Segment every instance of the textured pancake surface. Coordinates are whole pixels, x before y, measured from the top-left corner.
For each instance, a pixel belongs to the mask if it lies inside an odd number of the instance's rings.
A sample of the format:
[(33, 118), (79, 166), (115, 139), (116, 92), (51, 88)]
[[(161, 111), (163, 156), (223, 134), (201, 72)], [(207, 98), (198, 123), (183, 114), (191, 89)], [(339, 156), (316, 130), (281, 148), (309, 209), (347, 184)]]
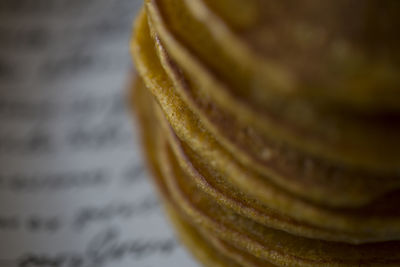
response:
[(205, 94), (201, 94), (195, 85), (184, 75), (182, 70), (171, 60), (161, 43), (157, 35), (153, 32), (153, 37), (163, 67), (172, 81), (177, 92), (181, 98), (201, 120), (205, 128), (211, 132), (221, 145), (235, 155), (239, 161), (271, 179), (276, 183), (306, 198), (333, 206), (353, 206), (364, 205), (381, 196), (396, 189), (400, 186), (400, 178), (396, 175), (375, 175), (368, 172), (335, 166), (328, 162), (305, 154), (279, 143), (267, 139), (252, 128), (240, 123), (236, 118), (225, 112)]
[[(357, 209), (328, 209), (294, 197), (290, 194), (273, 185), (269, 181), (246, 169), (235, 161), (233, 155), (226, 152), (202, 125), (200, 121), (176, 93), (171, 82), (165, 73), (155, 53), (153, 44), (146, 28), (147, 23), (143, 23), (144, 30), (139, 33), (137, 42), (133, 45), (134, 53), (137, 57), (137, 64), (139, 71), (143, 74), (144, 80), (148, 87), (152, 91), (177, 135), (189, 145), (208, 165), (213, 167), (228, 181), (236, 185), (243, 191), (259, 199), (263, 204), (297, 220), (308, 222), (318, 227), (357, 233), (369, 237), (355, 242), (392, 239), (399, 235), (400, 221), (396, 201), (369, 204), (371, 205)], [(385, 220), (380, 219), (385, 214)]]
[[(379, 11), (374, 0), (369, 4), (341, 0), (322, 4), (315, 0), (307, 0), (302, 4), (289, 0), (277, 3), (267, 0), (145, 0), (145, 6), (136, 21), (131, 49), (139, 74), (133, 95), (133, 105), (139, 120), (147, 160), (153, 173), (153, 181), (180, 240), (203, 265), (211, 266), (400, 266), (400, 137), (400, 94), (396, 95), (398, 78), (397, 67), (398, 39), (390, 37), (397, 31), (387, 25), (397, 26), (395, 11), (400, 6), (389, 0), (384, 0)], [(338, 55), (331, 46), (339, 45), (342, 54)], [(358, 14), (354, 15), (350, 8), (357, 8)]]
[[(182, 0), (153, 0), (147, 2), (147, 10), (162, 40), (170, 53), (187, 72), (202, 85), (198, 88), (203, 90), (222, 106), (250, 125), (258, 128), (262, 133), (294, 146), (311, 154), (329, 159), (338, 164), (347, 164), (360, 168), (381, 172), (398, 173), (400, 158), (400, 141), (397, 137), (400, 133), (399, 123), (387, 122), (395, 120), (399, 122), (399, 116), (391, 114), (363, 114), (358, 112), (352, 113), (341, 108), (336, 112), (325, 111), (324, 106), (320, 109), (315, 109), (299, 100), (295, 103), (280, 101), (278, 97), (272, 96), (267, 97), (272, 103), (262, 102), (261, 107), (257, 107), (252, 101), (246, 101), (246, 97), (234, 95), (228, 82), (238, 86), (246, 92), (250, 92), (253, 87), (259, 88), (253, 77), (248, 78), (249, 82), (244, 85), (239, 83), (245, 79), (231, 80), (241, 76), (235, 73), (236, 68), (240, 69), (245, 65), (241, 59), (239, 67), (229, 60), (229, 56), (243, 54), (242, 52), (230, 53), (225, 58), (217, 58), (227, 50), (213, 46), (213, 38), (199, 29), (204, 28), (202, 23), (193, 19)], [(213, 71), (209, 63), (203, 61), (208, 56), (211, 60), (227, 69), (226, 73), (231, 79)], [(270, 88), (272, 85), (259, 85), (263, 88)], [(253, 94), (255, 99), (262, 99), (258, 94)], [(286, 76), (281, 80), (288, 81)], [(281, 76), (274, 73), (274, 77)], [(262, 92), (256, 88), (256, 92)]]

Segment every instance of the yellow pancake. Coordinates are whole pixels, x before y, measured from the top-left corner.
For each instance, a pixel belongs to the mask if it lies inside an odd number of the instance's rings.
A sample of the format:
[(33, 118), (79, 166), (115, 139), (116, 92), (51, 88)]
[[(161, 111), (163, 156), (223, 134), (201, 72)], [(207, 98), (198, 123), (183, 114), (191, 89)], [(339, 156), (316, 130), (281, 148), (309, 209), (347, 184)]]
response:
[(319, 266), (323, 265), (338, 266), (358, 266), (363, 263), (371, 265), (394, 266), (400, 264), (400, 242), (388, 242), (360, 245), (353, 245), (309, 239), (292, 235), (260, 225), (237, 214), (231, 210), (221, 206), (201, 190), (186, 177), (171, 154), (167, 153), (161, 157), (161, 167), (165, 176), (165, 181), (171, 197), (184, 214), (201, 227), (208, 229), (227, 242), (259, 258), (280, 266)]
[[(156, 134), (158, 127), (155, 123), (154, 116), (151, 111), (154, 101), (151, 100), (149, 93), (145, 92), (146, 89), (140, 79), (137, 79), (134, 88), (133, 101), (135, 109), (142, 131), (141, 135), (144, 145), (144, 149), (147, 156), (148, 163), (153, 173), (152, 179), (163, 200), (165, 208), (171, 220), (180, 239), (195, 257), (206, 266), (216, 266), (220, 267), (231, 266), (241, 266), (233, 260), (226, 257), (215, 249), (214, 244), (221, 242), (220, 240), (207, 241), (201, 233), (188, 223), (175, 211), (168, 193), (163, 182), (158, 159), (158, 152), (160, 145), (160, 136)], [(240, 256), (240, 251), (225, 244), (227, 250), (233, 250)]]
[[(140, 110), (138, 113), (142, 123), (145, 140), (145, 143), (153, 146), (147, 148), (147, 152), (151, 152), (148, 154), (152, 154), (157, 151), (158, 156), (162, 149), (158, 148), (162, 142), (155, 140), (161, 136), (160, 131), (155, 128), (145, 128), (148, 127), (153, 127), (157, 126), (154, 119), (150, 118), (154, 115), (149, 112), (149, 101), (139, 96), (141, 95), (137, 93), (135, 95), (135, 103), (140, 103), (135, 107)], [(211, 266), (235, 266), (227, 260), (217, 261), (222, 258), (218, 255), (214, 258), (215, 251), (206, 244), (202, 244), (201, 236), (197, 236), (192, 232), (193, 228), (189, 228), (190, 232), (188, 232), (188, 228), (183, 227), (179, 225), (178, 229), (184, 232), (182, 237), (189, 245), (192, 245), (193, 252), (206, 264), (211, 264)], [(386, 257), (384, 261), (379, 262), (381, 266), (395, 266), (396, 262), (389, 260), (391, 259)], [(368, 264), (374, 264), (374, 262), (369, 262), (367, 258), (365, 258), (359, 263)], [(300, 261), (296, 260), (293, 264), (289, 263), (292, 266), (302, 266)], [(153, 160), (152, 164), (159, 164), (152, 167), (159, 170), (160, 163)], [(162, 185), (162, 178), (157, 178), (162, 176), (155, 176), (156, 179), (160, 179), (157, 183)], [(171, 194), (164, 194), (165, 200), (170, 199)], [(283, 247), (288, 247), (284, 245), (283, 239), (279, 239)], [(374, 250), (375, 255), (379, 255), (379, 250)], [(329, 264), (329, 261), (323, 260), (324, 265)], [(339, 265), (346, 266), (342, 261)], [(165, 163), (160, 166), (163, 167), (167, 167)], [(161, 192), (168, 192), (165, 190), (161, 190)], [(276, 260), (277, 261), (284, 262), (284, 260)], [(155, 159), (158, 158), (157, 156), (151, 158)], [(151, 144), (151, 140), (156, 143)], [(157, 172), (161, 175), (161, 171)], [(301, 244), (306, 245), (302, 241)], [(311, 262), (311, 266), (315, 264)], [(173, 176), (177, 178), (180, 176)], [(310, 254), (316, 253), (314, 251)], [(171, 208), (170, 211), (174, 212)], [(198, 199), (195, 196), (194, 199)], [(304, 266), (310, 266), (307, 264)], [(175, 180), (173, 179), (168, 181)]]
[(133, 91), (133, 104), (142, 130), (141, 134), (149, 164), (153, 172), (153, 181), (161, 196), (164, 201), (164, 206), (181, 240), (191, 251), (196, 258), (206, 266), (266, 266), (265, 263), (254, 257), (245, 253), (209, 234), (203, 229), (196, 229), (181, 216), (175, 209), (169, 194), (165, 187), (160, 169), (159, 156), (157, 156), (160, 144), (159, 126), (154, 118), (152, 109), (154, 102), (151, 98), (140, 78), (136, 79)]
[(172, 81), (177, 92), (194, 113), (199, 117), (203, 124), (229, 152), (233, 154), (244, 165), (269, 178), (275, 183), (296, 194), (315, 202), (327, 205), (348, 207), (365, 205), (388, 192), (394, 191), (400, 187), (400, 177), (396, 175), (389, 176), (377, 175), (349, 168), (339, 167), (321, 159), (311, 157), (294, 149), (267, 139), (252, 128), (242, 124), (237, 119), (218, 107), (207, 95), (199, 93), (194, 84), (185, 76), (183, 71), (177, 66), (167, 54), (157, 35), (152, 30), (155, 44), (163, 67)]
[(173, 86), (163, 70), (154, 50), (154, 46), (148, 32), (148, 24), (143, 20), (139, 20), (136, 29), (136, 33), (132, 48), (133, 53), (136, 60), (136, 65), (144, 80), (147, 87), (152, 91), (178, 136), (186, 143), (210, 166), (216, 169), (222, 177), (242, 190), (247, 194), (257, 199), (266, 206), (278, 211), (297, 220), (308, 223), (318, 227), (340, 231), (351, 232), (360, 235), (374, 236), (374, 240), (391, 240), (400, 237), (400, 219), (396, 196), (382, 201), (377, 204), (367, 206), (360, 210), (356, 209), (329, 209), (310, 203), (285, 192), (247, 169), (236, 162), (232, 155), (226, 152), (204, 128), (200, 122), (176, 94)]
[[(164, 197), (166, 204), (165, 206), (179, 236), (183, 243), (189, 248), (196, 258), (206, 266), (227, 266), (244, 266), (249, 267), (264, 266), (266, 267), (271, 266), (275, 266), (248, 253), (233, 246), (226, 242), (221, 240), (205, 229), (201, 227), (198, 229), (193, 226), (189, 221), (185, 220), (185, 216), (180, 215), (178, 211), (175, 210), (177, 205), (171, 198), (171, 192), (167, 189), (163, 189), (168, 193)], [(165, 166), (166, 162), (160, 160), (161, 168)], [(158, 149), (159, 153), (163, 149)]]
[[(242, 192), (236, 187), (230, 184), (217, 174), (218, 173), (208, 166), (202, 163), (198, 156), (195, 155), (192, 150), (180, 142), (167, 123), (164, 127), (167, 133), (170, 145), (185, 175), (195, 183), (200, 188), (214, 199), (221, 205), (233, 210), (237, 213), (268, 227), (288, 232), (289, 233), (310, 238), (349, 243), (358, 244), (377, 240), (375, 235), (370, 236), (370, 233), (356, 233), (340, 231), (336, 231), (322, 227), (317, 227), (297, 221), (274, 210), (269, 208)], [(165, 118), (162, 124), (165, 125)]]
[[(229, 59), (230, 52), (225, 58), (219, 58), (218, 55), (223, 55), (223, 49), (218, 49), (213, 46), (212, 36), (206, 35), (197, 29), (202, 27), (202, 23), (196, 23), (179, 0), (154, 0), (147, 2), (146, 6), (156, 29), (168, 51), (197, 84), (199, 89), (212, 96), (216, 102), (248, 125), (255, 127), (267, 136), (294, 146), (309, 153), (326, 158), (339, 164), (354, 166), (372, 171), (397, 174), (400, 164), (400, 142), (399, 138), (400, 128), (396, 116), (390, 120), (367, 116), (361, 116), (347, 112), (343, 114), (339, 113), (335, 115), (323, 110), (314, 111), (307, 105), (296, 103), (285, 105), (278, 99), (272, 97), (273, 103), (264, 104), (263, 108), (268, 110), (266, 112), (256, 107), (241, 96), (232, 95), (231, 88), (227, 84), (230, 80), (221, 78), (202, 61), (209, 51), (214, 51), (207, 57), (213, 59), (215, 63), (230, 68), (231, 73), (229, 77), (239, 77), (234, 70), (242, 68), (237, 66)], [(195, 55), (191, 50), (193, 46), (204, 49), (205, 53)], [(274, 105), (284, 109), (279, 112), (274, 111)], [(232, 83), (239, 85), (242, 78)], [(179, 30), (184, 32), (179, 32), (182, 36), (175, 36)], [(186, 42), (190, 42), (190, 47)]]

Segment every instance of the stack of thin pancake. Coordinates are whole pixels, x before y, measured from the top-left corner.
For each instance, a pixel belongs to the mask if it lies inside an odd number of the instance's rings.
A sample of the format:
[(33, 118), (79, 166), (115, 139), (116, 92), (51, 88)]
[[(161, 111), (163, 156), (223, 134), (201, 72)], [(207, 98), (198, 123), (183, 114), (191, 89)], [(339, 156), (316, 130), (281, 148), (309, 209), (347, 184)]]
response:
[(154, 172), (154, 179), (182, 240), (203, 263), (212, 266), (400, 266), (400, 0), (327, 0), (283, 1), (261, 0), (147, 0), (136, 22), (132, 50), (140, 76), (135, 85), (134, 102), (141, 124), (148, 158)]

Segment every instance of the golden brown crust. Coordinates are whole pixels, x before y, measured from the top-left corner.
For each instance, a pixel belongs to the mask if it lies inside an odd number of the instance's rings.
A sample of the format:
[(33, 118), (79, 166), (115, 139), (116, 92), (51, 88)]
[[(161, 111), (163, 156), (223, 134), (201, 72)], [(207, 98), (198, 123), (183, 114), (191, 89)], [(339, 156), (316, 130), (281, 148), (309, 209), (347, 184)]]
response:
[[(211, 46), (192, 54), (192, 44), (203, 37), (187, 42), (182, 25), (194, 30), (197, 24), (192, 21), (201, 16), (191, 9), (190, 13), (184, 3), (193, 8), (200, 0), (147, 0), (148, 18), (142, 10), (135, 26), (135, 34), (132, 44), (132, 52), (142, 80), (137, 80), (133, 101), (141, 124), (143, 141), (155, 183), (182, 241), (203, 264), (211, 266), (377, 266), (400, 266), (400, 216), (397, 174), (393, 174), (393, 161), (386, 165), (376, 161), (379, 152), (374, 150), (374, 145), (382, 142), (386, 145), (392, 141), (390, 135), (397, 132), (391, 129), (387, 140), (374, 140), (385, 129), (375, 121), (365, 124), (352, 113), (345, 121), (356, 126), (340, 124), (338, 130), (345, 134), (359, 145), (371, 138), (375, 143), (364, 150), (373, 153), (359, 157), (353, 146), (347, 150), (335, 149), (329, 156), (322, 150), (312, 156), (314, 147), (328, 148), (326, 140), (320, 139), (298, 146), (290, 140), (265, 133), (287, 123), (280, 120), (288, 114), (274, 118), (266, 128), (259, 127), (266, 119), (258, 114), (257, 101), (245, 103), (232, 98), (223, 101), (209, 92), (225, 87), (214, 76), (217, 72), (203, 67), (214, 68), (212, 64), (205, 65), (195, 57), (208, 57), (217, 53), (206, 49), (222, 44), (210, 39)], [(259, 42), (245, 36), (253, 28), (258, 18), (248, 15), (256, 11), (251, 6), (240, 15), (221, 16), (221, 23), (232, 22), (232, 30), (247, 42)], [(224, 12), (224, 0), (218, 0), (213, 4), (205, 0), (206, 12)], [(324, 127), (321, 117), (314, 117), (316, 127), (309, 130), (314, 134)], [(221, 67), (229, 67), (229, 51), (227, 58), (215, 57)], [(205, 22), (194, 35), (202, 35), (209, 24)], [(245, 0), (232, 0), (233, 9), (241, 6)], [(296, 129), (291, 134), (302, 142), (302, 133)], [(359, 132), (353, 135), (352, 131), (364, 128), (372, 131), (366, 134)], [(396, 148), (395, 144), (385, 157), (391, 158)], [(313, 165), (311, 169), (304, 165), (311, 157)], [(277, 158), (270, 162), (271, 153)], [(352, 139), (361, 135), (363, 140)], [(347, 112), (333, 116), (346, 116)], [(249, 5), (259, 0), (249, 0)], [(314, 1), (306, 0), (306, 6)], [(260, 98), (260, 103), (269, 104)], [(181, 34), (182, 39), (175, 39)]]
[[(323, 110), (317, 110), (313, 111), (311, 106), (300, 102), (286, 104), (273, 95), (266, 97), (273, 102), (266, 102), (256, 93), (263, 91), (256, 89), (253, 97), (261, 101), (259, 107), (242, 95), (235, 95), (231, 90), (232, 84), (238, 86), (248, 93), (251, 88), (255, 86), (255, 79), (251, 76), (247, 78), (248, 85), (240, 85), (245, 79), (234, 71), (239, 70), (246, 65), (244, 59), (240, 59), (236, 64), (230, 61), (229, 56), (243, 54), (242, 51), (235, 53), (211, 46), (214, 37), (203, 34), (198, 28), (204, 26), (199, 22), (195, 22), (191, 17), (180, 0), (153, 0), (147, 2), (148, 11), (157, 31), (169, 52), (182, 67), (186, 71), (200, 84), (199, 89), (204, 90), (204, 94), (208, 94), (225, 109), (247, 124), (255, 127), (262, 133), (277, 140), (287, 143), (297, 148), (311, 154), (326, 158), (340, 165), (347, 165), (381, 172), (398, 173), (400, 157), (397, 153), (400, 149), (400, 142), (397, 137), (400, 131), (396, 123), (388, 123), (384, 120), (341, 111), (335, 115)], [(207, 58), (227, 69), (226, 77), (222, 79), (220, 74), (215, 72), (210, 65), (203, 61)], [(260, 84), (259, 88), (268, 88), (272, 86)], [(285, 81), (291, 80), (284, 76), (278, 79)], [(272, 77), (280, 77), (280, 74), (273, 73)], [(220, 58), (224, 53), (228, 53), (227, 57)]]
[[(376, 214), (370, 214), (370, 207), (366, 208), (357, 215), (357, 209), (344, 210), (328, 209), (308, 202), (296, 197), (278, 188), (266, 180), (237, 163), (233, 156), (223, 150), (213, 137), (206, 131), (199, 120), (175, 93), (171, 81), (167, 79), (154, 50), (154, 46), (148, 33), (142, 31), (137, 36), (138, 40), (133, 43), (133, 51), (137, 61), (137, 66), (150, 90), (152, 91), (177, 135), (183, 140), (206, 162), (215, 168), (223, 177), (246, 193), (256, 198), (266, 206), (278, 211), (297, 220), (309, 223), (318, 227), (347, 232), (359, 233), (358, 235), (370, 236), (367, 240), (381, 240), (394, 239), (399, 235), (400, 219), (397, 214), (393, 216), (385, 216), (385, 220), (382, 220), (380, 210), (376, 208)], [(396, 210), (396, 200), (390, 205)], [(387, 214), (392, 214), (393, 210)], [(384, 201), (381, 206), (385, 205)]]
[(260, 134), (253, 128), (240, 122), (233, 116), (222, 109), (205, 94), (201, 94), (196, 86), (171, 59), (162, 45), (157, 35), (153, 29), (152, 36), (162, 65), (173, 83), (176, 92), (190, 109), (201, 121), (204, 126), (218, 141), (226, 150), (235, 155), (240, 163), (251, 168), (276, 184), (302, 197), (321, 204), (337, 207), (350, 207), (366, 205), (386, 193), (396, 191), (400, 186), (400, 180), (398, 175), (381, 175), (361, 170), (337, 166), (320, 158), (312, 157), (284, 144), (273, 141)]

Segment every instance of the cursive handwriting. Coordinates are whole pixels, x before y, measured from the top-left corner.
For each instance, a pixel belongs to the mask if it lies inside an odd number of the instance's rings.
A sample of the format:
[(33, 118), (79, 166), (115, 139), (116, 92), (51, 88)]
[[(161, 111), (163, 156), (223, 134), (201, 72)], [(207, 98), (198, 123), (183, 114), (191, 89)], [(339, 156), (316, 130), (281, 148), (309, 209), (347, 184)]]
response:
[(140, 239), (126, 240), (122, 240), (121, 236), (118, 230), (114, 228), (109, 228), (99, 233), (89, 242), (85, 251), (80, 253), (64, 253), (56, 255), (44, 254), (39, 254), (29, 253), (21, 257), (18, 263), (18, 267), (102, 267), (125, 258), (138, 259), (156, 254), (169, 255), (176, 249), (177, 243), (174, 238), (160, 239), (150, 239), (146, 240)]
[(110, 221), (110, 220), (118, 218), (125, 219), (130, 218), (136, 215), (142, 215), (158, 207), (158, 201), (154, 196), (150, 196), (145, 198), (139, 202), (135, 203), (112, 203), (105, 206), (99, 207), (86, 207), (78, 211), (74, 224), (76, 228), (82, 229), (93, 223), (98, 222)]
[(94, 170), (78, 171), (70, 171), (38, 174), (32, 173), (18, 173), (10, 175), (0, 174), (0, 186), (16, 193), (29, 192), (35, 192), (61, 190), (66, 190), (80, 188), (92, 188), (96, 186), (105, 186), (108, 182), (108, 172), (103, 169), (92, 169)]

